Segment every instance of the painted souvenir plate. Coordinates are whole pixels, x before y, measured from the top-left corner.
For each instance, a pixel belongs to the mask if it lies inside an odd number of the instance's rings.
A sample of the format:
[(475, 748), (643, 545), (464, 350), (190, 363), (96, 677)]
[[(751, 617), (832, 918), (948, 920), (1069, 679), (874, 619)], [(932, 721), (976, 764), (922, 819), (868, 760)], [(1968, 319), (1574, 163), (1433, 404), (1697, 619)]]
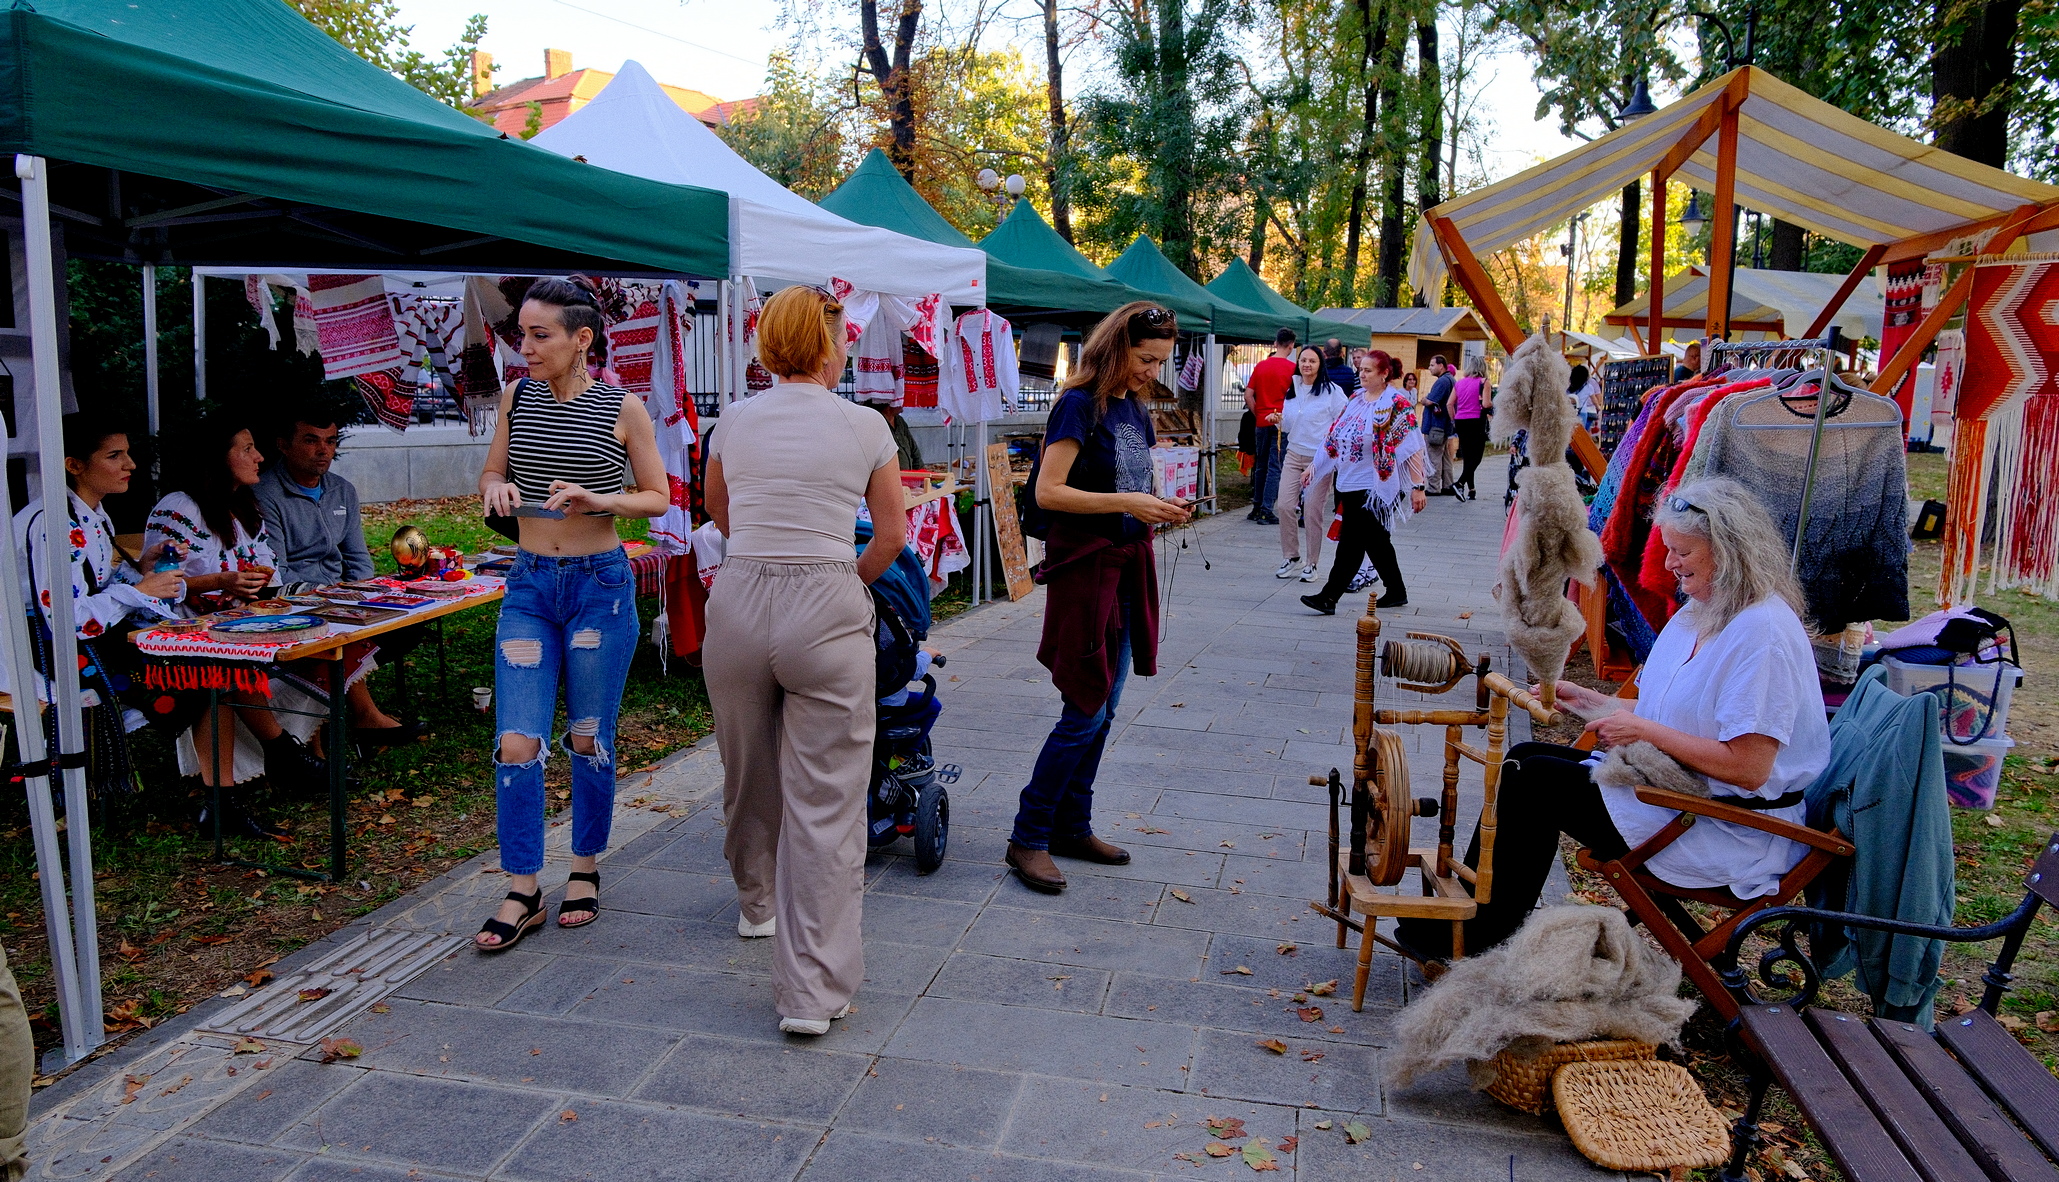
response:
[(210, 624), (208, 631), (210, 638), (227, 643), (254, 641), (292, 643), (296, 644), (320, 637), (326, 633), (329, 626), (327, 622), (311, 615), (286, 614), (253, 617)]

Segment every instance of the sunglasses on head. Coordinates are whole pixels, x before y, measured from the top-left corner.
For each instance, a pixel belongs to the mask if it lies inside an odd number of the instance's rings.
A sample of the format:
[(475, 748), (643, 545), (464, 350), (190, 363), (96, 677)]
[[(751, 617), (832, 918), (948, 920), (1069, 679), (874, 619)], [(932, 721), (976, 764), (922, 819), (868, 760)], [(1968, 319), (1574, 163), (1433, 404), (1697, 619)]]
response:
[(1668, 507), (1675, 512), (1696, 512), (1706, 515), (1706, 510), (1692, 503), (1684, 497), (1675, 495), (1668, 499)]
[(844, 306), (838, 298), (827, 289), (819, 285), (809, 284), (805, 288), (820, 295), (824, 301), (823, 311), (827, 314), (840, 314), (845, 311)]

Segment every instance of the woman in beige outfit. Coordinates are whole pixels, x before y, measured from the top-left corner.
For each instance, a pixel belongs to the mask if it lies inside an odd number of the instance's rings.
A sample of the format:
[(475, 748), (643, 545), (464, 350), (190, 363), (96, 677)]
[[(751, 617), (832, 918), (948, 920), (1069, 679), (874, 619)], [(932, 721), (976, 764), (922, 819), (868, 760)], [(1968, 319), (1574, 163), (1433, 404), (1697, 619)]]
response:
[[(739, 894), (739, 936), (775, 938), (774, 999), (782, 1032), (820, 1036), (844, 1013), (863, 976), (861, 932), (866, 803), (876, 712), (874, 608), (866, 587), (885, 571), (905, 545), (906, 522), (896, 445), (884, 418), (831, 392), (847, 360), (843, 306), (817, 288), (786, 287), (767, 301), (759, 320), (759, 360), (781, 383), (723, 413), (713, 434), (706, 483), (706, 508), (727, 541), (726, 556), (709, 594), (704, 667), (725, 774), (726, 853)], [(875, 522), (872, 539), (854, 563), (854, 524), (861, 499)]]

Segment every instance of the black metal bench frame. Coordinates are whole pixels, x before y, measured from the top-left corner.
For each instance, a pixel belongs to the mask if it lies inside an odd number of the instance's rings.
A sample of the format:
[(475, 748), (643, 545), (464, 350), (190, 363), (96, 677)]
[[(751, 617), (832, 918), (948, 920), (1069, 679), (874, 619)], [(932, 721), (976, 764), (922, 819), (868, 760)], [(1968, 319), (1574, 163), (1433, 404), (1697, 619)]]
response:
[[(1744, 1166), (1757, 1142), (1763, 1101), (1774, 1081), (1788, 1091), (1849, 1182), (2054, 1182), (2059, 1173), (2059, 1078), (2055, 1078), (1995, 1020), (2016, 957), (2041, 905), (2059, 909), (2059, 834), (2054, 834), (2032, 866), (2024, 899), (2005, 919), (1977, 927), (1932, 926), (1803, 907), (1775, 908), (1753, 915), (1735, 929), (1717, 963), (1724, 985), (1741, 1003), (1730, 1031), (1752, 1073), (1749, 1106), (1734, 1128), (1732, 1157), (1721, 1176), (1723, 1182), (1745, 1182)], [(1984, 994), (1976, 1009), (1940, 1022), (1934, 1036), (1909, 1023), (1811, 1009), (1823, 976), (1797, 943), (1800, 934), (1819, 923), (1970, 944), (2001, 938), (1999, 953), (1983, 974)], [(1756, 986), (1739, 964), (1740, 948), (1754, 931), (1779, 924), (1778, 945), (1759, 956)]]

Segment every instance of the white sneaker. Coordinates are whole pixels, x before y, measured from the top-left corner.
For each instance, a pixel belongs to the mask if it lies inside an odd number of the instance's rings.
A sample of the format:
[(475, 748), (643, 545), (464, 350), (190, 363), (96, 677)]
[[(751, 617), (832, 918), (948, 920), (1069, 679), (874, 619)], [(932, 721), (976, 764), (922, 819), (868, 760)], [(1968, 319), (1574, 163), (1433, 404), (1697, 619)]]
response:
[(1299, 581), (1305, 583), (1311, 583), (1316, 581), (1319, 572), (1317, 567), (1313, 565), (1301, 567)]
[(782, 1018), (778, 1026), (782, 1033), (814, 1036), (819, 1036), (827, 1033), (833, 1020), (844, 1018), (852, 1011), (850, 1005), (846, 1004), (827, 1019), (806, 1019), (786, 1017)]
[(1300, 560), (1296, 558), (1290, 558), (1282, 563), (1276, 572), (1276, 578), (1284, 579), (1293, 578), (1295, 573), (1300, 567)]
[(752, 924), (740, 911), (737, 929), (739, 936), (746, 939), (773, 937), (776, 932), (776, 916), (767, 920), (760, 924)]

